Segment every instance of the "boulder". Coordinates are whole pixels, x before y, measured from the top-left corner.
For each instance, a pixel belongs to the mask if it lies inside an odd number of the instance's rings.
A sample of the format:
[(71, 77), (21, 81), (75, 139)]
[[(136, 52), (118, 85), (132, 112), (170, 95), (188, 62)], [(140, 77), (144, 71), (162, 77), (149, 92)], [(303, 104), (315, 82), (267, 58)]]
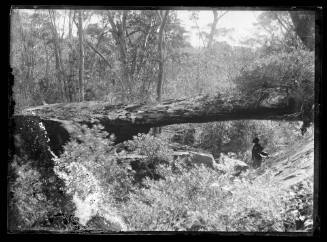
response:
[(192, 151), (175, 151), (173, 154), (174, 159), (178, 159), (179, 158), (187, 164), (192, 166), (195, 165), (201, 165), (201, 164), (205, 165), (205, 166), (213, 169), (217, 169), (217, 165), (215, 160), (212, 154), (200, 152)]
[(120, 223), (107, 220), (107, 219), (97, 214), (91, 218), (87, 223), (86, 226), (88, 229), (97, 230), (109, 231), (118, 232), (124, 230), (124, 228)]
[(217, 191), (225, 197), (233, 195), (233, 191), (232, 193), (233, 188), (231, 186), (227, 185), (223, 185), (217, 182), (215, 182), (209, 185), (209, 189), (211, 189), (215, 191)]
[(225, 167), (225, 171), (226, 170), (235, 176), (239, 176), (242, 172), (246, 171), (249, 167), (246, 163), (240, 160), (234, 158), (230, 158), (229, 156), (222, 153), (221, 153), (220, 157), (218, 161), (219, 164)]
[(206, 166), (214, 169), (216, 163), (214, 158), (212, 154), (206, 153), (200, 153), (191, 151), (190, 153), (189, 151), (190, 157), (192, 164), (198, 164), (198, 165), (202, 164)]
[[(138, 183), (142, 183), (143, 178), (148, 177), (155, 180), (163, 178), (158, 174), (157, 174), (154, 163), (150, 162), (151, 163), (147, 162), (148, 158), (146, 155), (140, 155), (133, 151), (131, 152), (125, 150), (115, 154), (118, 162), (118, 163), (122, 163), (129, 164), (131, 169), (133, 172), (134, 180)], [(192, 167), (195, 165), (199, 165), (203, 164), (207, 167), (225, 172), (226, 172), (221, 165), (216, 164), (216, 162), (212, 154), (200, 152), (192, 151), (188, 151), (183, 150), (179, 151), (173, 151), (172, 154), (173, 160), (186, 164), (188, 167)], [(171, 163), (163, 160), (158, 162), (162, 164), (164, 163), (169, 164), (167, 163)]]

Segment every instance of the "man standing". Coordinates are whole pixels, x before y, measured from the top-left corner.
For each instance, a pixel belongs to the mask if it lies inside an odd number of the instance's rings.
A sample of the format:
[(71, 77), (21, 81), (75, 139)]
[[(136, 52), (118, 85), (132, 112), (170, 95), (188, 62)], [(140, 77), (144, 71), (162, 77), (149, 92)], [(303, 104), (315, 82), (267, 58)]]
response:
[(259, 143), (259, 139), (254, 137), (253, 142), (255, 145), (253, 146), (252, 153), (253, 167), (256, 168), (260, 167), (261, 165), (262, 160), (262, 156), (268, 156), (268, 154), (264, 152), (263, 153), (263, 148)]

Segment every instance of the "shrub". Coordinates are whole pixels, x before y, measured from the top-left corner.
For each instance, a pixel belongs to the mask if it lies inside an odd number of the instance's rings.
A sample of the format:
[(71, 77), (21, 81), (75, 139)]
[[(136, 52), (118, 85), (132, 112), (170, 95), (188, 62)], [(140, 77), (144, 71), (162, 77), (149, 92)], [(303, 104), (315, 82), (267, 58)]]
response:
[(275, 184), (271, 182), (272, 173), (267, 172), (265, 175), (258, 178), (252, 182), (248, 177), (250, 172), (247, 174), (243, 174), (242, 179), (235, 179), (231, 187), (232, 195), (225, 203), (226, 208), (225, 213), (228, 220), (226, 223), (226, 230), (231, 231), (267, 232), (277, 231), (281, 232), (284, 231), (283, 219), (284, 209), (283, 199), (285, 196), (286, 192), (282, 190)]
[(122, 201), (126, 198), (132, 187), (130, 167), (125, 164), (118, 164), (114, 151), (112, 139), (107, 139), (108, 133), (102, 131), (102, 126), (98, 125), (90, 129), (84, 126), (76, 136), (79, 140), (75, 139), (66, 144), (64, 153), (55, 161), (55, 171), (58, 176), (65, 181), (66, 189), (66, 193), (73, 196), (73, 201), (76, 207), (75, 216), (79, 218), (80, 222), (84, 225), (95, 216), (99, 215), (105, 218), (109, 221), (116, 222), (120, 224), (122, 228), (126, 227), (120, 219), (116, 207), (117, 203)]
[(298, 230), (307, 231), (312, 231), (313, 221), (312, 217), (313, 215), (313, 182), (311, 179), (307, 179), (296, 184), (292, 186), (289, 192), (287, 199), (286, 203), (286, 208), (285, 208), (287, 212), (283, 215), (284, 217), (284, 224), (288, 232), (289, 231), (300, 231)]
[(250, 93), (259, 89), (273, 87), (288, 86), (286, 87), (297, 89), (297, 91), (305, 91), (307, 96), (313, 96), (314, 68), (314, 57), (313, 53), (301, 50), (296, 50), (288, 53), (279, 53), (273, 54), (259, 58), (248, 65), (240, 72), (239, 76), (234, 79), (234, 81), (238, 88), (242, 91)]
[(145, 177), (149, 177), (153, 179), (158, 179), (162, 177), (157, 173), (156, 169), (159, 164), (168, 164), (172, 159), (172, 150), (168, 146), (167, 140), (163, 139), (147, 134), (139, 134), (133, 137), (133, 140), (126, 142), (128, 149), (139, 155), (143, 155), (145, 158), (132, 163), (132, 166), (135, 171), (135, 182), (139, 185), (143, 186), (143, 180)]
[(133, 140), (127, 142), (127, 144), (130, 150), (136, 151), (138, 154), (146, 156), (148, 161), (151, 162), (156, 163), (161, 161), (165, 162), (164, 161), (168, 162), (172, 158), (171, 155), (172, 151), (168, 146), (168, 142), (167, 140), (156, 137), (149, 134), (137, 134), (139, 135), (133, 137)]
[(186, 124), (170, 125), (163, 128), (163, 132), (161, 133), (160, 138), (167, 137), (167, 138), (170, 142), (179, 143), (184, 145), (188, 145), (192, 146), (194, 144), (195, 138), (195, 128), (197, 124), (188, 123)]
[[(158, 172), (165, 178), (157, 181), (148, 179), (145, 182), (148, 188), (144, 188), (137, 190), (135, 194), (130, 194), (130, 199), (124, 207), (123, 212), (126, 219), (132, 229), (137, 230), (187, 230), (192, 227), (191, 218), (192, 215), (203, 215), (208, 208), (219, 207), (222, 199), (214, 199), (215, 191), (206, 192), (207, 188), (217, 177), (217, 173), (202, 166), (197, 169), (187, 169), (177, 162), (174, 170), (171, 166), (163, 165), (159, 165)], [(210, 207), (208, 203), (213, 203)]]
[(272, 173), (268, 173), (260, 177), (254, 182), (246, 178), (249, 174), (245, 174), (239, 178), (231, 179), (227, 174), (223, 175), (215, 171), (202, 166), (191, 169), (187, 169), (182, 166), (183, 165), (176, 163), (177, 170), (165, 165), (159, 165), (159, 171), (166, 178), (158, 181), (147, 179), (146, 182), (148, 189), (142, 188), (135, 193), (130, 195), (130, 199), (123, 208), (123, 213), (129, 226), (134, 230), (175, 231), (192, 231), (196, 230), (217, 231), (271, 232), (276, 231), (281, 232), (286, 231), (290, 231), (290, 227), (286, 225), (286, 218), (291, 222), (292, 215), (289, 210), (290, 204), (294, 203), (286, 190), (280, 190), (278, 186), (271, 182)]
[(224, 153), (233, 152), (237, 154), (246, 152), (247, 150), (251, 149), (251, 142), (257, 130), (256, 124), (252, 121), (247, 121), (239, 120), (237, 121), (213, 122), (200, 125), (198, 130), (196, 134), (196, 140), (195, 145), (200, 148), (210, 151), (215, 157), (219, 157), (220, 153)]
[(28, 229), (32, 228), (39, 222), (47, 218), (49, 214), (54, 214), (60, 210), (53, 205), (52, 201), (48, 200), (46, 196), (42, 190), (42, 182), (40, 178), (41, 177), (38, 171), (34, 169), (31, 165), (33, 161), (26, 160), (21, 158), (15, 155), (12, 163), (11, 168), (13, 170), (16, 177), (15, 181), (10, 185), (10, 191), (12, 195), (10, 201), (11, 207), (17, 214), (13, 214), (18, 222), (15, 227), (18, 229)]

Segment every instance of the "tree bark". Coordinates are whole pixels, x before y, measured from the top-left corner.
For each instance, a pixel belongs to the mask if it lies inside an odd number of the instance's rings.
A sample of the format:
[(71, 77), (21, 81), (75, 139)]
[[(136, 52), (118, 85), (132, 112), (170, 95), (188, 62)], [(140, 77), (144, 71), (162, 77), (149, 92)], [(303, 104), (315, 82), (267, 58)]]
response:
[(67, 80), (68, 91), (68, 95), (69, 101), (70, 102), (78, 101), (77, 94), (76, 89), (77, 91), (77, 86), (74, 80), (74, 61), (73, 54), (74, 56), (73, 45), (73, 38), (72, 33), (73, 23), (73, 19), (75, 14), (74, 10), (69, 10), (68, 21), (68, 37), (69, 55), (68, 59), (69, 67), (69, 72)]
[(127, 47), (126, 42), (126, 26), (127, 16), (128, 10), (123, 10), (122, 20), (119, 23), (118, 20), (115, 24), (114, 18), (109, 10), (107, 14), (109, 22), (111, 27), (111, 31), (112, 35), (115, 40), (117, 47), (120, 65), (121, 74), (121, 81), (123, 88), (124, 94), (122, 98), (122, 102), (126, 102), (130, 99), (130, 95), (132, 92), (132, 88), (130, 71), (128, 65)]
[(79, 43), (79, 77), (80, 101), (84, 101), (84, 56), (83, 37), (83, 29), (82, 10), (80, 10), (78, 16), (78, 25)]
[(159, 59), (158, 81), (157, 88), (157, 100), (160, 104), (161, 100), (162, 92), (162, 88), (164, 69), (164, 64), (163, 45), (163, 38), (164, 30), (167, 20), (169, 12), (169, 10), (166, 10), (162, 18), (161, 24), (159, 30), (159, 41), (158, 45)]
[(70, 42), (72, 39), (72, 35), (73, 19), (73, 11), (75, 10), (69, 10), (69, 15), (68, 19), (69, 17), (68, 23), (68, 27), (69, 25), (68, 30), (68, 38)]
[(62, 99), (65, 103), (66, 100), (66, 89), (65, 80), (66, 76), (62, 63), (62, 58), (60, 45), (59, 40), (59, 38), (55, 23), (56, 23), (55, 13), (54, 10), (49, 10), (49, 14), (51, 26), (51, 28), (53, 36), (53, 41), (54, 45), (56, 73), (58, 81), (60, 82), (61, 91)]
[(236, 97), (231, 95), (225, 96), (220, 95), (212, 96), (204, 95), (188, 99), (176, 99), (163, 101), (161, 104), (153, 105), (136, 104), (132, 105), (111, 105), (105, 102), (88, 102), (64, 104), (55, 104), (31, 108), (23, 110), (23, 116), (36, 116), (45, 122), (56, 122), (61, 125), (62, 123), (81, 124), (86, 124), (90, 126), (96, 123), (102, 124), (109, 133), (114, 133), (117, 138), (116, 142), (121, 142), (130, 138), (138, 133), (148, 132), (151, 127), (157, 127), (167, 125), (182, 123), (197, 123), (218, 121), (254, 119), (261, 120), (286, 120), (290, 121), (299, 120), (303, 120), (301, 113), (301, 105), (298, 104), (296, 99), (290, 96), (287, 91), (279, 88), (272, 88), (266, 91), (266, 95), (262, 98), (257, 98), (258, 95), (253, 95)]

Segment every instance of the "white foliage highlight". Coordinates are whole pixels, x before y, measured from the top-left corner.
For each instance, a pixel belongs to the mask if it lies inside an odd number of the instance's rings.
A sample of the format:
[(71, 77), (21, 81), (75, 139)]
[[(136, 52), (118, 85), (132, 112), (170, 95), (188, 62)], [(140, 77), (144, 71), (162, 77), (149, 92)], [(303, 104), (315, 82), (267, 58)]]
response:
[(75, 216), (79, 218), (80, 223), (85, 226), (87, 223), (91, 218), (91, 217), (96, 215), (99, 209), (99, 193), (95, 193), (88, 195), (85, 199), (81, 199), (76, 192), (73, 196), (73, 201), (76, 205)]

